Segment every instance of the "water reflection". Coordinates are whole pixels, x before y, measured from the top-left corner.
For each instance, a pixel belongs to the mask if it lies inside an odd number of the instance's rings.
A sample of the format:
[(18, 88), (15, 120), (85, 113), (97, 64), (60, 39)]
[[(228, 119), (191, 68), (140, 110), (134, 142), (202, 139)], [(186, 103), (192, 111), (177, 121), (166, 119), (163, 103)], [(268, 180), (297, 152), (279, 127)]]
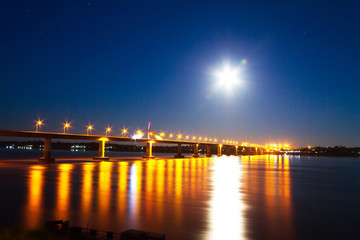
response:
[(104, 218), (100, 219), (105, 226), (109, 224), (110, 217), (111, 215), (110, 208), (110, 204), (112, 195), (111, 186), (111, 182), (112, 168), (113, 162), (108, 162), (104, 161), (99, 163), (99, 175), (98, 182), (97, 186), (98, 186), (97, 198), (98, 204), (98, 211), (104, 215), (109, 217)]
[(242, 176), (241, 166), (237, 157), (227, 157), (223, 156), (215, 161), (212, 167), (213, 172), (211, 177), (212, 185), (212, 191), (209, 209), (210, 213), (208, 222), (209, 220), (210, 229), (208, 237), (206, 239), (245, 239), (245, 231), (244, 212), (245, 206), (240, 188)]
[(289, 156), (266, 155), (268, 156), (246, 156), (241, 159), (243, 170), (247, 173), (242, 182), (243, 188), (246, 193), (249, 200), (248, 205), (253, 207), (248, 210), (247, 215), (251, 216), (247, 226), (248, 235), (250, 238), (263, 239), (277, 239), (275, 238), (291, 239), (295, 236), (294, 232), (292, 211), (290, 165)]
[[(90, 228), (119, 232), (127, 228), (135, 228), (164, 233), (171, 239), (242, 239), (247, 238), (258, 239), (291, 238), (295, 237), (293, 221), (289, 156), (255, 156), (225, 157), (217, 158), (162, 159), (121, 162), (109, 162), (70, 164), (56, 164), (48, 167), (56, 181), (49, 181), (44, 189), (44, 166), (30, 166), (28, 174), (28, 190), (26, 213), (26, 227), (31, 228), (41, 226), (45, 220), (55, 217), (61, 219), (70, 219), (72, 224), (85, 226), (84, 223), (88, 223)], [(52, 188), (55, 193), (55, 205), (46, 210), (42, 206), (52, 198)]]
[(57, 190), (57, 191), (55, 213), (55, 215), (54, 213), (55, 218), (64, 219), (69, 219), (70, 215), (69, 212), (70, 194), (71, 181), (70, 176), (71, 170), (73, 169), (73, 165), (71, 164), (59, 164), (57, 168), (58, 168)]
[(31, 229), (36, 228), (40, 224), (42, 212), (43, 196), (43, 178), (44, 178), (43, 174), (45, 167), (41, 166), (31, 166), (29, 170), (29, 174), (28, 187), (29, 190), (28, 195), (28, 203), (27, 205), (25, 217), (26, 221), (26, 226)]
[(87, 217), (88, 219), (90, 210), (91, 212), (92, 204), (93, 181), (93, 173), (95, 165), (95, 163), (87, 163), (82, 166), (83, 176), (82, 180), (82, 184), (81, 199), (82, 199), (81, 203), (82, 215)]

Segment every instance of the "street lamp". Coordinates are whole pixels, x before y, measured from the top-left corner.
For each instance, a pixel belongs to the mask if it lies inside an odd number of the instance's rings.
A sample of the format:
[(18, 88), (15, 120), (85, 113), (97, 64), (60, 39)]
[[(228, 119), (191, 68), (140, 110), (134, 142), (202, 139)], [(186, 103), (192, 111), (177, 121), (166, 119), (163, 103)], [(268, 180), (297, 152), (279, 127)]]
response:
[(122, 138), (125, 133), (125, 137), (128, 131), (128, 129), (124, 127), (122, 130)]
[(87, 127), (87, 135), (89, 135), (89, 131), (90, 133), (93, 129), (93, 125), (89, 124)]
[(111, 132), (111, 128), (109, 127), (107, 127), (106, 130), (106, 137), (108, 134), (108, 132)]
[(62, 125), (64, 125), (64, 133), (66, 133), (66, 129), (67, 129), (71, 127), (70, 123), (66, 122)]
[(43, 124), (43, 120), (37, 120), (36, 123), (36, 132), (38, 132), (38, 130), (41, 126)]

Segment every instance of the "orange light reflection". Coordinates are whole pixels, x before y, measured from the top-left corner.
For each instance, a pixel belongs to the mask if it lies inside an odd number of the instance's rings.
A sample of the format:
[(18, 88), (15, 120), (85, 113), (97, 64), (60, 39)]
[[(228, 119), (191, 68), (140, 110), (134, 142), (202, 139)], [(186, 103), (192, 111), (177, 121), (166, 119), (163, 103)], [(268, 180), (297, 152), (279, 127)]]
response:
[(29, 190), (28, 199), (28, 204), (26, 208), (24, 216), (26, 217), (25, 224), (26, 228), (33, 229), (41, 226), (40, 218), (42, 213), (42, 198), (43, 178), (44, 178), (43, 174), (45, 167), (41, 166), (30, 166), (28, 185)]

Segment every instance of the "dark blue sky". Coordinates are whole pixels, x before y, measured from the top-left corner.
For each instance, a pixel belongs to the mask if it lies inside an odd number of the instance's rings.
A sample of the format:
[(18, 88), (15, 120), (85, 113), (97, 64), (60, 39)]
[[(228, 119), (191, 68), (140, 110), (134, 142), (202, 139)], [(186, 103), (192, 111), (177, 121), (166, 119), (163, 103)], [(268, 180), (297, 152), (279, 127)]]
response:
[[(317, 145), (334, 145), (359, 146), (360, 140), (360, 24), (360, 1), (259, 1), (25, 1), (3, 0), (0, 4), (0, 102), (0, 129), (34, 130), (34, 121), (38, 116), (45, 119), (47, 125), (42, 129), (48, 131), (61, 131), (63, 122), (67, 119), (73, 123), (72, 132), (83, 132), (88, 121), (94, 123), (97, 133), (101, 133), (108, 124), (112, 126), (117, 134), (123, 125), (133, 130), (139, 127), (145, 129), (147, 121), (152, 121), (154, 129), (223, 138), (242, 139), (262, 144), (287, 141), (296, 146)], [(224, 89), (213, 90), (214, 76), (210, 73), (215, 69), (219, 69), (224, 61), (242, 67), (243, 84), (235, 89), (231, 95)], [(243, 59), (247, 60), (247, 65), (240, 65)]]

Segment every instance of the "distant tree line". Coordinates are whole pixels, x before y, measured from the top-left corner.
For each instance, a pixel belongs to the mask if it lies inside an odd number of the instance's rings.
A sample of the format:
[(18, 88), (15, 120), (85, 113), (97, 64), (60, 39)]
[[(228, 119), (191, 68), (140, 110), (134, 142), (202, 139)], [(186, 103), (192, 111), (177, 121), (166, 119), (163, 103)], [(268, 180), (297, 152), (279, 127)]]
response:
[(316, 146), (318, 147), (306, 148), (299, 148), (300, 152), (288, 153), (291, 154), (298, 155), (319, 156), (344, 156), (359, 157), (360, 155), (360, 147), (353, 147), (349, 148), (342, 146), (328, 147), (324, 147)]

